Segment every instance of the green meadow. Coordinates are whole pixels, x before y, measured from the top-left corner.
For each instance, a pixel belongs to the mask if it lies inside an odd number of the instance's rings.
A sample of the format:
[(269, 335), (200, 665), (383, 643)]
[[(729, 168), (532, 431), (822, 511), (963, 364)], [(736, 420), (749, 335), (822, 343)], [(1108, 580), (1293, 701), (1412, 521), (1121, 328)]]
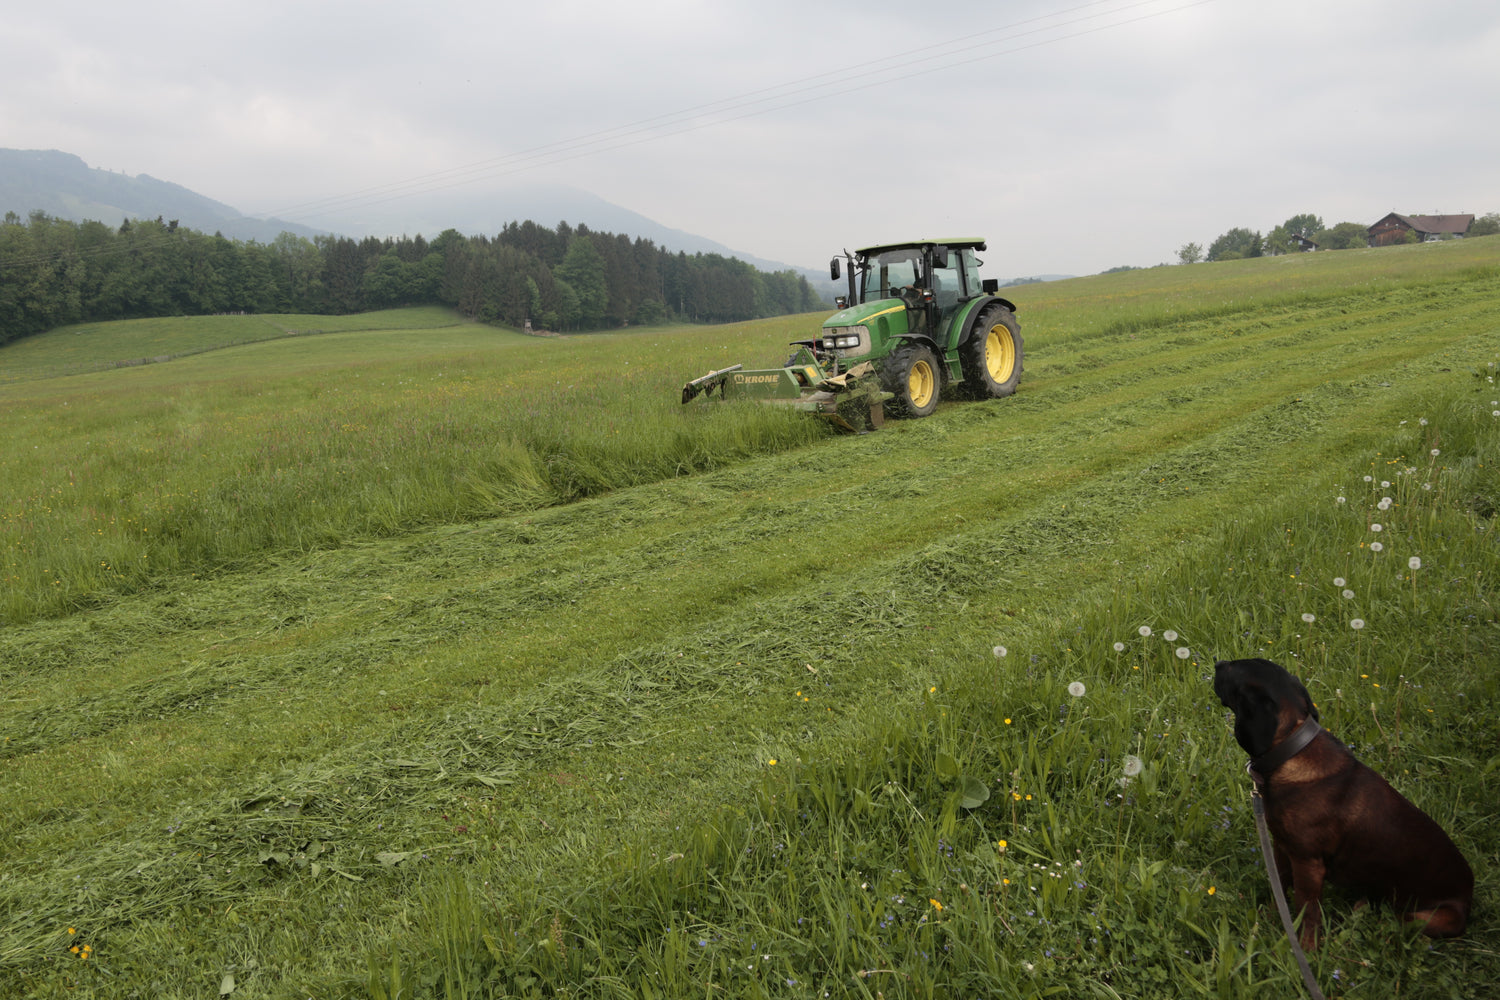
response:
[(934, 416), (856, 437), (769, 407), (678, 404), (681, 382), (732, 362), (774, 366), (822, 316), (534, 339), (423, 308), (347, 317), (235, 316), (146, 320), (59, 329), (0, 350), (0, 997), (1267, 997), (1302, 991), (1259, 862), (1241, 752), (1207, 681), (1215, 658), (1267, 655), (1305, 679), (1329, 729), (1447, 829), (1476, 870), (1476, 913), (1465, 938), (1434, 943), (1335, 894), (1314, 968), (1328, 997), (1476, 997), (1499, 979), (1500, 553), (1494, 542), (1500, 480), (1500, 237), (1152, 270), (1012, 288), (1027, 344), (1021, 392), (1003, 401), (945, 400)]

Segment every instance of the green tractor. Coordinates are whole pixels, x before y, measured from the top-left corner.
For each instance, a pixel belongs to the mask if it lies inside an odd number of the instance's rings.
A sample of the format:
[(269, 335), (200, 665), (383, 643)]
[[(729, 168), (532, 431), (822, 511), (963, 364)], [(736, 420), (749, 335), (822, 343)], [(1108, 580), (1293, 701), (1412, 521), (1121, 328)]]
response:
[(981, 239), (949, 239), (872, 246), (836, 257), (829, 264), (832, 280), (841, 280), (841, 263), (847, 263), (848, 293), (837, 298), (839, 311), (824, 320), (819, 339), (793, 342), (795, 351), (781, 368), (747, 372), (741, 364), (711, 372), (683, 386), (683, 403), (718, 390), (722, 399), (751, 398), (789, 405), (824, 415), (851, 430), (867, 419), (869, 428), (881, 426), (882, 416), (925, 417), (935, 410), (941, 392), (948, 386), (962, 386), (969, 396), (982, 399), (1009, 396), (1016, 390), (1023, 367), (1023, 343), (1012, 302), (996, 295), (997, 282), (979, 279), (977, 253), (987, 248)]

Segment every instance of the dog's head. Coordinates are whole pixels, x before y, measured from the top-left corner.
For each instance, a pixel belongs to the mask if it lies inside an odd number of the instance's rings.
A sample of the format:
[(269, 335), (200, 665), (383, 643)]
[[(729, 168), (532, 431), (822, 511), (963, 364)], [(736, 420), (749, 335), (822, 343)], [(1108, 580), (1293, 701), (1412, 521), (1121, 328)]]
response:
[(1267, 753), (1277, 741), (1278, 734), (1284, 735), (1308, 716), (1318, 721), (1319, 715), (1305, 687), (1298, 679), (1274, 662), (1259, 658), (1217, 662), (1215, 666), (1214, 690), (1221, 702), (1233, 712), (1235, 719), (1234, 733), (1237, 741), (1250, 756), (1259, 757)]

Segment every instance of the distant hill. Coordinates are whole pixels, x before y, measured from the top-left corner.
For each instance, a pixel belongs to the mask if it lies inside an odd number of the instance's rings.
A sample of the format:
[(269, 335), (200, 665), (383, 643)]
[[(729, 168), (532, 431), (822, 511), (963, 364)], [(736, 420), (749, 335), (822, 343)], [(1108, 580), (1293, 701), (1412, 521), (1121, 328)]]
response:
[(24, 218), (37, 209), (55, 217), (75, 221), (93, 220), (116, 226), (127, 218), (178, 220), (181, 225), (207, 233), (221, 232), (231, 239), (269, 243), (284, 230), (310, 239), (321, 231), (284, 220), (249, 218), (230, 206), (198, 194), (182, 186), (145, 175), (132, 176), (89, 167), (79, 156), (59, 151), (0, 149), (0, 215), (12, 211)]
[(73, 221), (93, 220), (115, 225), (127, 218), (178, 220), (180, 224), (206, 233), (221, 232), (228, 238), (268, 243), (283, 231), (308, 238), (325, 233), (361, 238), (424, 234), (429, 239), (450, 228), (469, 235), (495, 235), (509, 222), (529, 220), (552, 228), (562, 221), (600, 231), (645, 238), (669, 250), (735, 257), (763, 271), (797, 271), (821, 290), (828, 282), (824, 271), (770, 260), (729, 248), (711, 239), (667, 227), (644, 216), (572, 187), (538, 185), (491, 190), (418, 194), (370, 207), (341, 210), (320, 227), (274, 218), (256, 218), (179, 185), (144, 175), (133, 176), (90, 167), (77, 155), (59, 151), (0, 149), (0, 215), (10, 210), (24, 218), (35, 210)]

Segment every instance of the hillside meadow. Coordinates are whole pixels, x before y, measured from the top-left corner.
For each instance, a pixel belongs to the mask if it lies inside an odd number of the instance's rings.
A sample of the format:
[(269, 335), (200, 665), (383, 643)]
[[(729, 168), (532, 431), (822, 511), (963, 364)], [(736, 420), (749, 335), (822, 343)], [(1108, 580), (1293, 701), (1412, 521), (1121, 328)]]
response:
[(1339, 898), (1314, 969), (1329, 997), (1470, 997), (1499, 978), (1495, 810), (1499, 756), (1495, 522), (1500, 503), (1500, 238), (1162, 269), (1015, 288), (1028, 359), (1020, 393), (1000, 402), (945, 401), (934, 416), (857, 438), (760, 406), (679, 406), (682, 381), (731, 362), (773, 366), (822, 316), (532, 339), (424, 309), (343, 318), (211, 317), (67, 328), (0, 349), (0, 569), (5, 581), (0, 617), (0, 997), (980, 996), (1259, 997), (1301, 990), (1259, 866), (1241, 753), (1207, 681), (1215, 657), (1269, 655), (1304, 677), (1330, 729), (1448, 829), (1477, 872), (1478, 910), (1465, 938), (1434, 944)]

